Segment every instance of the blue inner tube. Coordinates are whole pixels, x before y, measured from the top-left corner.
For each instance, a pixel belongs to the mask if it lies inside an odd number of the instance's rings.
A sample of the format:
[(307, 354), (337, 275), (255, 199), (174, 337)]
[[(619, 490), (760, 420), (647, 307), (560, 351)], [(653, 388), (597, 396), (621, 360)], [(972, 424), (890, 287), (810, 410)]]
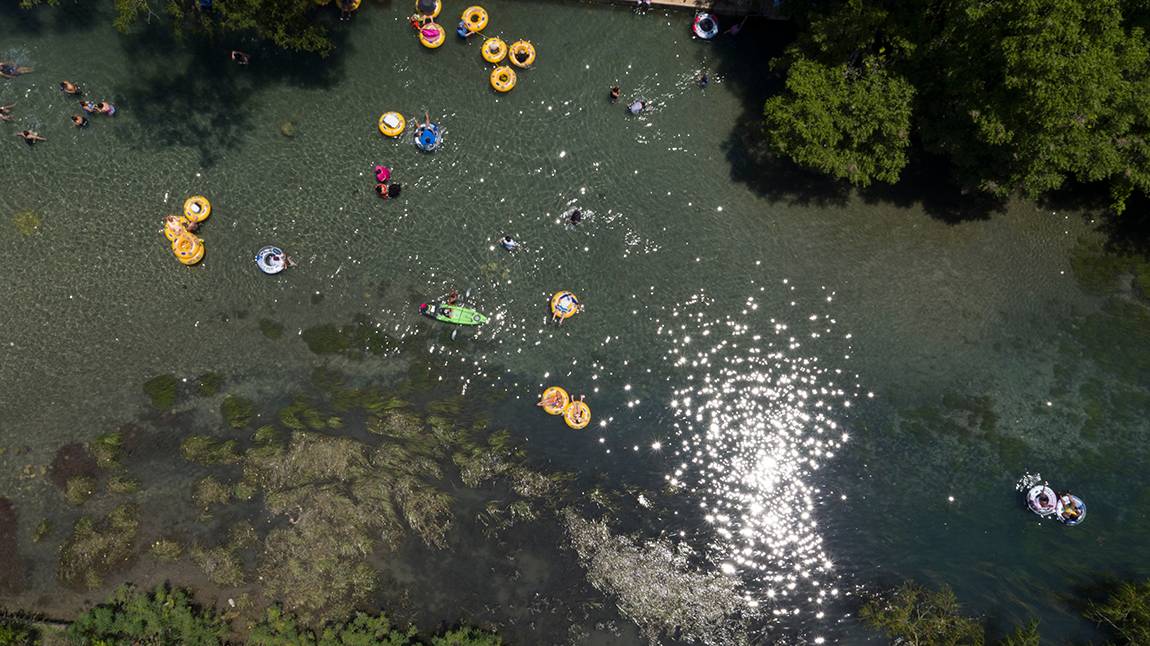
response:
[(1086, 505), (1081, 499), (1074, 495), (1064, 496), (1071, 499), (1077, 508), (1078, 514), (1073, 513), (1068, 505), (1064, 505), (1062, 496), (1059, 498), (1056, 509), (1056, 514), (1059, 521), (1065, 525), (1071, 526), (1079, 524), (1085, 520), (1086, 514)]
[(256, 258), (257, 265), (262, 272), (270, 275), (277, 274), (283, 271), (286, 266), (285, 254), (280, 248), (273, 246), (266, 246), (257, 251)]
[(436, 123), (426, 126), (420, 126), (415, 133), (415, 145), (420, 149), (424, 151), (432, 151), (436, 149), (441, 141), (439, 127)]

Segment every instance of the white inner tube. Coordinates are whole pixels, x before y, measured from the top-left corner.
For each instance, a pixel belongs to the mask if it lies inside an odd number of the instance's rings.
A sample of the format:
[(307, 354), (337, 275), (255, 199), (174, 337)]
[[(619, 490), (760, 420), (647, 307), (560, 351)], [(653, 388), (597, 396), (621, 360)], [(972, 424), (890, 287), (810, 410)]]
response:
[(286, 266), (285, 255), (283, 251), (277, 247), (272, 246), (268, 246), (263, 248), (257, 253), (256, 260), (258, 266), (261, 271), (266, 274), (277, 274), (283, 271)]
[(1046, 516), (1054, 513), (1057, 509), (1057, 497), (1055, 493), (1049, 486), (1043, 485), (1036, 485), (1029, 490), (1027, 494), (1027, 505), (1031, 511), (1041, 516)]

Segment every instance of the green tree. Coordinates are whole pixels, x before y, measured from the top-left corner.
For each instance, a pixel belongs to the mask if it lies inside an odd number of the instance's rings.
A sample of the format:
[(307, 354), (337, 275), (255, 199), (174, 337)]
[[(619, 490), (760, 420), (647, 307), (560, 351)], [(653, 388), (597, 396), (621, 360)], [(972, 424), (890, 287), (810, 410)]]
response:
[(80, 615), (66, 631), (71, 640), (96, 646), (114, 646), (144, 643), (151, 644), (179, 644), (183, 646), (211, 646), (223, 643), (228, 631), (227, 625), (210, 610), (198, 608), (184, 591), (161, 586), (150, 593), (142, 593), (129, 586), (121, 586), (108, 601)]
[(765, 127), (771, 146), (797, 163), (849, 181), (857, 186), (867, 186), (875, 180), (891, 183), (896, 182), (907, 161), (914, 89), (904, 78), (885, 71), (877, 58), (868, 58), (858, 67), (845, 65), (827, 66), (815, 61), (799, 58), (788, 69), (785, 93), (768, 99), (764, 107)]
[(1032, 620), (1026, 626), (1018, 627), (1014, 631), (999, 642), (999, 646), (1040, 646), (1041, 644), (1037, 621)]
[(433, 646), (503, 646), (503, 641), (498, 635), (471, 627), (464, 627), (447, 631), (442, 635), (432, 637), (430, 641)]
[[(949, 113), (947, 119), (924, 118), (925, 139), (949, 154), (985, 189), (1002, 194), (1018, 189), (1031, 198), (1062, 187), (1069, 178), (1082, 182), (1104, 182), (1110, 185), (1115, 210), (1121, 211), (1132, 191), (1150, 192), (1150, 55), (1143, 29), (1125, 25), (1119, 0), (1080, 3), (1073, 0), (1023, 0), (989, 3), (963, 0), (960, 11), (946, 11), (946, 27), (929, 42), (921, 67), (920, 85), (931, 104)], [(930, 78), (929, 69), (947, 71)]]
[(27, 646), (41, 643), (40, 637), (37, 630), (24, 621), (16, 617), (8, 616), (0, 616), (0, 646)]
[(1121, 582), (1103, 603), (1090, 603), (1084, 613), (1085, 617), (1099, 624), (1109, 631), (1119, 644), (1139, 645), (1150, 644), (1150, 581), (1139, 583)]
[(908, 582), (896, 589), (890, 595), (870, 601), (860, 610), (860, 616), (866, 624), (900, 643), (910, 646), (980, 646), (985, 643), (984, 627), (978, 620), (963, 616), (953, 591), (946, 586), (934, 592)]

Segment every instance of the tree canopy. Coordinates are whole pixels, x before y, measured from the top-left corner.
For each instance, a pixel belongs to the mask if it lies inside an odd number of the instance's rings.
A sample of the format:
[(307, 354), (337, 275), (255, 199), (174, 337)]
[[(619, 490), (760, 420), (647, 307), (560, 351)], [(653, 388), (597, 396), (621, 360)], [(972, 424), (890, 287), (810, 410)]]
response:
[[(896, 182), (913, 140), (927, 153), (948, 157), (961, 184), (999, 195), (1020, 192), (1033, 198), (1063, 186), (1069, 181), (1107, 184), (1118, 212), (1133, 192), (1150, 193), (1150, 49), (1144, 30), (1147, 12), (1142, 0), (1101, 0), (1087, 4), (1073, 0), (926, 0), (918, 4), (886, 0), (792, 0), (786, 5), (799, 26), (799, 36), (780, 62), (787, 71), (786, 92), (767, 100), (766, 130), (775, 149), (799, 163), (864, 186), (871, 180)], [(832, 82), (830, 71), (837, 70), (845, 80)], [(859, 172), (842, 172), (857, 165)], [(813, 110), (816, 97), (823, 105)]]

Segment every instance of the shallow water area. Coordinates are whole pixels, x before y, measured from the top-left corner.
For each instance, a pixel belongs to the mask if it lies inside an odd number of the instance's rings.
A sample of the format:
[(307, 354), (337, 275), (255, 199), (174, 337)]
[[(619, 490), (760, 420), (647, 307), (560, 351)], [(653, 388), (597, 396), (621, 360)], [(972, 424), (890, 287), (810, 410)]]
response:
[[(1103, 241), (1087, 217), (1018, 201), (986, 219), (949, 221), (929, 187), (860, 197), (769, 172), (745, 155), (768, 83), (752, 71), (777, 49), (782, 27), (751, 24), (741, 36), (708, 44), (690, 39), (686, 13), (575, 3), (488, 3), (489, 35), (532, 40), (540, 55), (510, 94), (493, 93), (476, 38), (424, 50), (406, 23), (407, 6), (366, 4), (348, 24), (335, 25), (337, 52), (323, 62), (234, 43), (176, 42), (155, 26), (120, 36), (99, 11), (80, 20), (68, 8), (0, 9), (0, 53), (36, 71), (0, 84), (0, 104), (17, 102), (15, 124), (0, 124), (0, 249), (7, 306), (0, 313), (0, 492), (14, 503), (25, 581), (4, 599), (68, 610), (82, 594), (58, 595), (54, 562), (69, 525), (90, 507), (69, 508), (44, 473), (60, 447), (134, 423), (156, 440), (138, 449), (138, 465), (153, 465), (137, 502), (146, 510), (189, 505), (187, 485), (202, 474), (178, 458), (182, 437), (224, 429), (220, 411), (225, 392), (266, 404), (256, 426), (308, 385), (317, 365), (383, 389), (414, 382), (412, 401), (467, 394), (466, 413), (509, 429), (535, 469), (577, 473), (577, 495), (590, 505), (596, 486), (612, 501), (610, 553), (580, 551), (570, 536), (598, 536), (599, 526), (557, 514), (518, 526), (514, 540), (483, 543), (471, 512), (487, 493), (466, 493), (446, 552), (410, 543), (373, 563), (399, 590), (383, 599), (421, 622), (466, 619), (500, 625), (515, 638), (539, 615), (540, 638), (556, 643), (642, 643), (644, 635), (675, 634), (651, 610), (669, 604), (604, 573), (630, 565), (638, 581), (660, 570), (714, 593), (679, 621), (679, 638), (719, 644), (744, 630), (748, 640), (858, 643), (874, 637), (853, 620), (859, 597), (905, 578), (952, 585), (966, 608), (1004, 626), (1037, 616), (1046, 636), (1096, 636), (1066, 607), (1065, 596), (1105, 574), (1150, 576), (1138, 554), (1150, 535), (1140, 504), (1150, 493), (1135, 477), (1146, 467), (1150, 319), (1142, 300), (1080, 285), (1072, 260)], [(1032, 471), (1086, 499), (1091, 517), (1080, 527), (1063, 528), (1026, 512), (1013, 482)], [(209, 197), (214, 210), (201, 229), (207, 257), (193, 269), (175, 262), (161, 233), (162, 219), (195, 193)], [(377, 132), (379, 114), (392, 110), (444, 124), (444, 146), (431, 155)], [(540, 390), (553, 383), (587, 396), (595, 422), (577, 433), (532, 406)], [(416, 312), (454, 289), (493, 321), (454, 335)], [(65, 77), (120, 109), (80, 131), (67, 122), (78, 108), (55, 87)], [(185, 562), (166, 567), (141, 559), (104, 582), (170, 577), (228, 597)], [(548, 322), (547, 298), (561, 288), (576, 292), (587, 310), (556, 327)], [(281, 246), (300, 264), (274, 277), (258, 272), (254, 254), (265, 245)], [(174, 375), (180, 392), (172, 411), (153, 411), (144, 381)], [(372, 167), (386, 163), (404, 190), (396, 201), (376, 198)], [(186, 394), (206, 372), (223, 376), (224, 391), (204, 398)], [(30, 126), (49, 139), (30, 148), (10, 134)], [(651, 100), (654, 109), (633, 118), (622, 107), (635, 96)], [(231, 45), (254, 53), (247, 68), (226, 60)], [(42, 518), (58, 527), (41, 543), (30, 540)], [(338, 436), (369, 437), (350, 415)], [(510, 255), (497, 242), (507, 232), (524, 244)], [(743, 628), (720, 623), (714, 610), (746, 620)], [(194, 517), (180, 521), (189, 535), (206, 532)], [(614, 83), (624, 88), (619, 105), (606, 100)], [(586, 217), (573, 227), (564, 218), (576, 207)], [(704, 68), (712, 74), (705, 91), (694, 80)]]

